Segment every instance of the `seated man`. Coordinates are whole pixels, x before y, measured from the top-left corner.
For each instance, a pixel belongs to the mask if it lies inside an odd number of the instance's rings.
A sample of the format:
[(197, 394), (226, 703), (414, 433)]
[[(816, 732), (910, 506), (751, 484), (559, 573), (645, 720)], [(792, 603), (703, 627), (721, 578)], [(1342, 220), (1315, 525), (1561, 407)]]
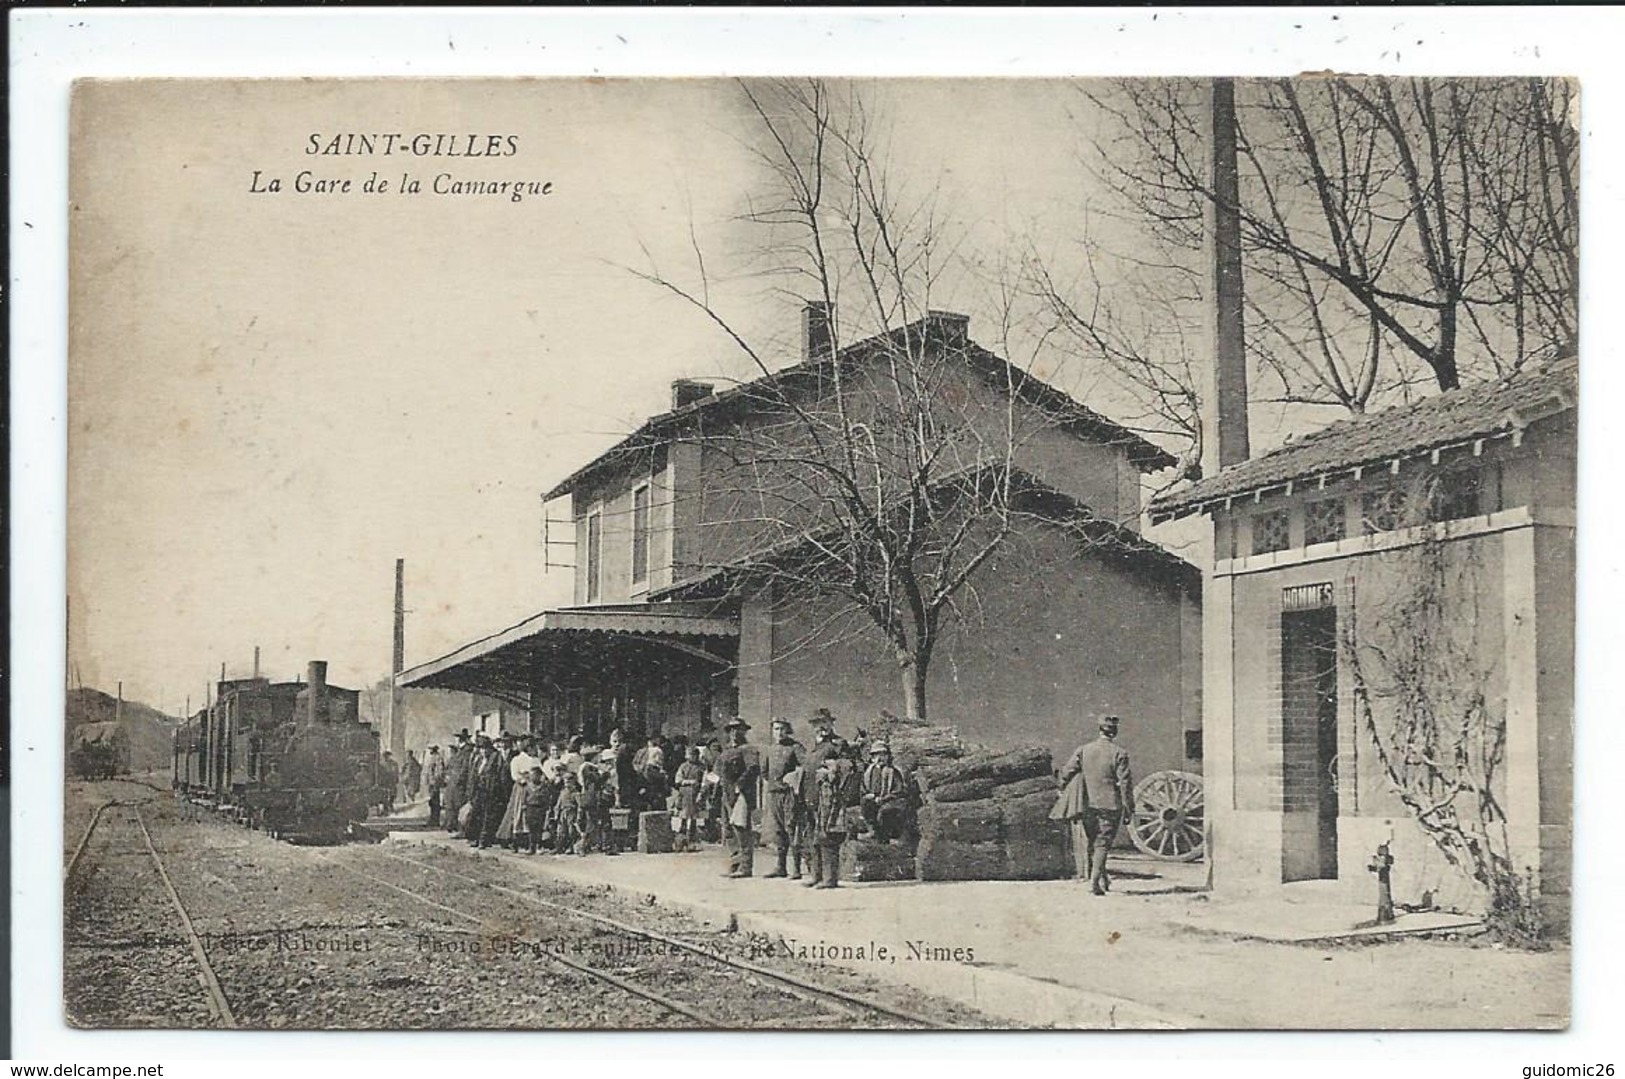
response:
[(870, 749), (870, 763), (862, 775), (861, 808), (866, 823), (875, 841), (887, 841), (905, 837), (913, 831), (914, 783), (893, 764), (889, 747), (884, 741), (877, 741)]

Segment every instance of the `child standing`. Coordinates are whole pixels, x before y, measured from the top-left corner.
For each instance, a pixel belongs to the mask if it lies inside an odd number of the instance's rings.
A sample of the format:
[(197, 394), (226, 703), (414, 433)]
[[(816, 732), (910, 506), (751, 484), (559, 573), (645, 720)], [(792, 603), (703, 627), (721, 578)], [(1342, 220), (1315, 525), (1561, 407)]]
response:
[(608, 780), (604, 768), (589, 763), (583, 765), (580, 776), (581, 784), (579, 823), (580, 834), (576, 847), (576, 854), (583, 855), (592, 850), (611, 852), (608, 838), (609, 812), (612, 796), (607, 788)]
[(703, 814), (703, 805), (701, 790), (705, 775), (705, 769), (701, 762), (701, 749), (696, 746), (688, 750), (686, 759), (678, 768), (674, 778), (676, 798), (676, 830), (679, 849), (693, 849), (698, 845), (700, 820)]
[(549, 818), (555, 798), (555, 787), (545, 778), (542, 768), (538, 765), (530, 769), (523, 792), (518, 821), (515, 831), (515, 839), (522, 832), (526, 835), (527, 855), (535, 853)]
[(564, 779), (564, 784), (553, 809), (554, 825), (554, 849), (557, 854), (569, 853), (578, 838), (582, 808), (582, 787), (578, 774), (566, 772)]

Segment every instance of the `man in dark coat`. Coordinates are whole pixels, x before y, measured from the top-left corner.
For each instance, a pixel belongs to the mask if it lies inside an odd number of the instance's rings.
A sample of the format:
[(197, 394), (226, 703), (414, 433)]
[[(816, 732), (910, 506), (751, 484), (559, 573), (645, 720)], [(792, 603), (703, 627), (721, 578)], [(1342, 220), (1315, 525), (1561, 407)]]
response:
[(428, 795), (428, 819), (431, 826), (438, 826), (441, 822), (441, 809), (446, 781), (446, 760), (442, 757), (439, 745), (430, 745), (424, 766), (423, 779)]
[(442, 808), (445, 824), (449, 834), (456, 835), (461, 833), (460, 817), (461, 809), (468, 801), (470, 771), (473, 749), (468, 730), (464, 728), (457, 736), (457, 741), (447, 763), (445, 796)]
[(771, 724), (772, 742), (763, 753), (761, 828), (764, 838), (772, 841), (775, 851), (775, 867), (765, 875), (769, 878), (785, 878), (788, 874), (787, 863), (790, 853), (794, 850), (795, 878), (800, 879), (802, 875), (802, 849), (797, 845), (796, 808), (800, 769), (804, 766), (807, 750), (794, 738), (792, 724), (786, 719), (776, 719)]
[(1088, 863), (1092, 894), (1104, 895), (1111, 887), (1106, 865), (1108, 854), (1120, 828), (1132, 817), (1134, 804), (1132, 775), (1127, 751), (1114, 742), (1121, 722), (1117, 716), (1107, 714), (1099, 722), (1099, 738), (1076, 749), (1058, 777), (1064, 786), (1076, 776), (1080, 778), (1086, 802), (1082, 819), (1088, 846)]
[(724, 727), (732, 745), (718, 757), (717, 770), (722, 782), (722, 804), (723, 826), (729, 854), (729, 878), (753, 877), (755, 845), (757, 840), (754, 823), (759, 800), (759, 790), (762, 772), (762, 757), (760, 748), (747, 742), (750, 725), (738, 717)]
[(386, 816), (392, 814), (400, 776), (399, 768), (391, 752), (386, 750), (382, 755), (377, 774), (377, 793), (376, 798), (381, 810), (381, 815)]
[(484, 848), (491, 846), (502, 813), (506, 806), (506, 795), (501, 783), (507, 772), (506, 764), (488, 736), (481, 734), (471, 762), (470, 793), (471, 812), (465, 834), (470, 845)]

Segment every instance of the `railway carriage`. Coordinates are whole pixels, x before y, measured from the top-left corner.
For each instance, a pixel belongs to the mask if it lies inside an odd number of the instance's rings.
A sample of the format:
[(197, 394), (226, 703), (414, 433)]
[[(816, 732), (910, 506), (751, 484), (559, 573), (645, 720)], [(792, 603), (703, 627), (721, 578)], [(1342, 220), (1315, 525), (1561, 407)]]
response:
[(173, 786), (190, 801), (211, 807), (279, 837), (310, 842), (328, 842), (342, 838), (378, 799), (379, 737), (371, 726), (359, 721), (359, 692), (326, 684), (326, 663), (312, 661), (305, 682), (273, 683), (263, 678), (221, 680), (215, 702), (188, 719), (175, 733)]

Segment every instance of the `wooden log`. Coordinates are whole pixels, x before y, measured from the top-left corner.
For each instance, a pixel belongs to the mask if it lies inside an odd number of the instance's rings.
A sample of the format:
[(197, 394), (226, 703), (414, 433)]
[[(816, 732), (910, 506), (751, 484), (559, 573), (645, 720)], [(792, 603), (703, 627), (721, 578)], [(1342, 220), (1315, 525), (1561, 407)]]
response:
[(1064, 835), (1056, 835), (1035, 840), (1010, 838), (1001, 846), (1004, 852), (1003, 879), (1018, 880), (1039, 880), (1064, 879), (1072, 875), (1073, 867)]
[(933, 804), (929, 803), (921, 807), (918, 822), (920, 837), (960, 843), (995, 842), (1000, 838), (1002, 815), (1000, 804), (990, 800)]
[(1001, 805), (1001, 819), (1006, 830), (1042, 825), (1059, 827), (1063, 822), (1050, 820), (1050, 813), (1054, 806), (1057, 795), (1052, 791), (1041, 791), (1018, 799), (996, 800), (994, 804)]
[(1052, 775), (1043, 775), (994, 786), (990, 792), (990, 797), (1000, 800), (1011, 800), (1023, 798), (1041, 792), (1046, 792), (1053, 797), (1059, 794), (1059, 788)]
[(989, 799), (995, 788), (993, 779), (983, 778), (950, 783), (934, 788), (929, 795), (930, 801), (941, 803), (963, 802)]
[(1024, 747), (1000, 753), (976, 753), (955, 762), (921, 770), (922, 785), (928, 790), (953, 783), (986, 778), (994, 780), (996, 785), (1052, 774), (1052, 760), (1050, 751), (1044, 747)]
[(925, 881), (976, 880), (1003, 879), (1006, 862), (1003, 845), (997, 842), (965, 843), (942, 839), (922, 838), (916, 856), (917, 879)]
[(895, 881), (916, 879), (916, 860), (913, 850), (902, 844), (880, 843), (869, 840), (847, 841), (841, 848), (841, 878), (854, 881)]

